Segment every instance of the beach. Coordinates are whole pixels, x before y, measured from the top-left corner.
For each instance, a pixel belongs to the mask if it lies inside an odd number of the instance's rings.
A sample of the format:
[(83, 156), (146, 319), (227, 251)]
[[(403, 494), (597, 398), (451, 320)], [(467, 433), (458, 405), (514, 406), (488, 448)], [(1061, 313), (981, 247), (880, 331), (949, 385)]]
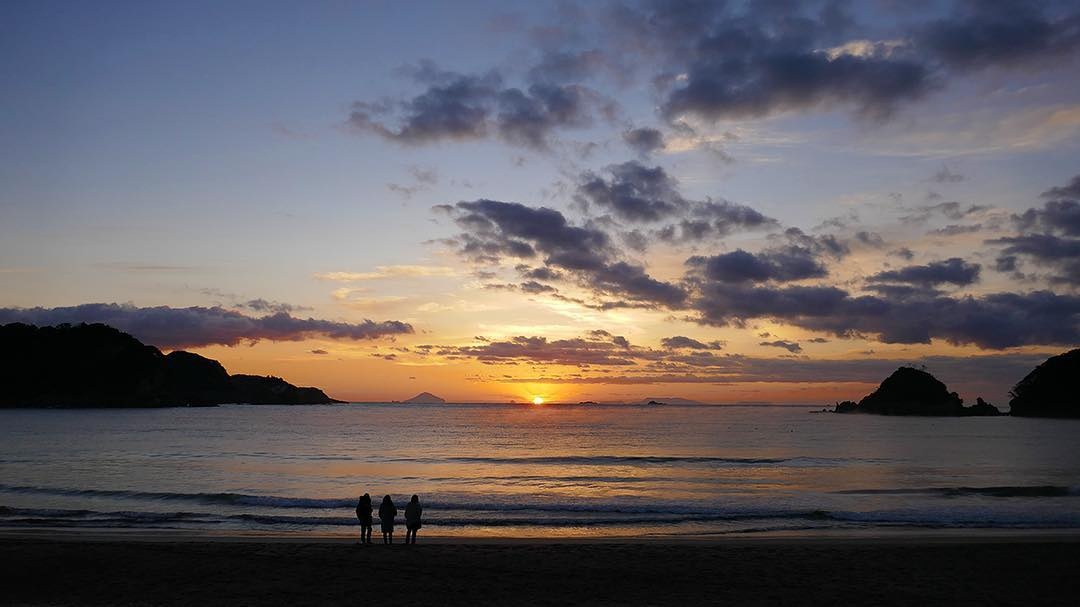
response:
[(352, 540), (294, 537), (208, 537), (135, 534), (20, 533), (5, 535), (0, 545), (0, 568), (4, 573), (4, 603), (11, 605), (102, 604), (118, 605), (299, 604), (471, 605), (490, 604), (538, 605), (603, 604), (665, 605), (670, 604), (791, 605), (833, 604), (1072, 605), (1080, 589), (1074, 566), (1080, 559), (1080, 538), (1047, 534), (910, 536), (845, 538), (799, 537), (611, 541), (445, 540), (413, 546), (356, 545)]

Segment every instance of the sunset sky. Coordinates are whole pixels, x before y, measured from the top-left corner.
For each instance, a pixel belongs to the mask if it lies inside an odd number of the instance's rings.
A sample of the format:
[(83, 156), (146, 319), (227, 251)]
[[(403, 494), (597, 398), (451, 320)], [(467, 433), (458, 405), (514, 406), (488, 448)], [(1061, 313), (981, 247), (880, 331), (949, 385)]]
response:
[(675, 396), (717, 403), (752, 401), (824, 404), (862, 396), (900, 364), (921, 364), (966, 398), (1007, 405), (1007, 390), (1045, 357), (1080, 345), (1080, 6), (1075, 2), (878, 2), (177, 2), (6, 2), (0, 14), (0, 322), (106, 322), (164, 350), (186, 349), (217, 359), (232, 373), (274, 374), (351, 401), (403, 399), (425, 390), (454, 401), (613, 401)]

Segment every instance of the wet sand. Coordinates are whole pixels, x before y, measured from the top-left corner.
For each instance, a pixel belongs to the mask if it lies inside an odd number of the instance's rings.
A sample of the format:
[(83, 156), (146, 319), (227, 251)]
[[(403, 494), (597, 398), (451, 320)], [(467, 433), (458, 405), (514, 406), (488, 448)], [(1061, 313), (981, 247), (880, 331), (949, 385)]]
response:
[(275, 605), (320, 604), (452, 605), (521, 604), (544, 605), (589, 604), (649, 605), (717, 603), (732, 605), (811, 605), (832, 604), (1073, 605), (1080, 594), (1080, 540), (1043, 534), (1028, 537), (846, 538), (795, 538), (698, 540), (677, 542), (485, 541), (357, 546), (350, 541), (297, 538), (209, 538), (79, 534), (54, 536), (0, 535), (0, 567), (5, 605), (79, 604), (144, 605), (264, 604)]

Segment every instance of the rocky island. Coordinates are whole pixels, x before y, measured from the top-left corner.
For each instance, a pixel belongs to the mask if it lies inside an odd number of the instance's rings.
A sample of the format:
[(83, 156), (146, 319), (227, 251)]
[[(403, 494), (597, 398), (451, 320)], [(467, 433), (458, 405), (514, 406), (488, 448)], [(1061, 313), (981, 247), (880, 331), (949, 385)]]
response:
[(19, 323), (0, 326), (0, 348), (4, 352), (0, 368), (0, 407), (92, 407), (115, 408), (187, 406), (210, 406), (220, 404), (322, 404), (338, 402), (316, 388), (297, 387), (280, 378), (229, 374), (217, 361), (189, 352), (175, 351), (165, 355), (155, 347), (143, 344), (133, 336), (103, 324), (60, 325), (53, 327), (40, 327)]
[(1076, 349), (1050, 358), (1038, 366), (1014, 386), (1010, 394), (1011, 416), (1042, 417), (1080, 418), (1080, 349)]
[(875, 391), (858, 402), (846, 401), (836, 404), (835, 413), (862, 413), (886, 415), (939, 416), (988, 416), (1001, 415), (1000, 410), (979, 398), (974, 406), (963, 407), (963, 400), (954, 392), (949, 392), (945, 385), (928, 372), (910, 367), (900, 367), (880, 384)]

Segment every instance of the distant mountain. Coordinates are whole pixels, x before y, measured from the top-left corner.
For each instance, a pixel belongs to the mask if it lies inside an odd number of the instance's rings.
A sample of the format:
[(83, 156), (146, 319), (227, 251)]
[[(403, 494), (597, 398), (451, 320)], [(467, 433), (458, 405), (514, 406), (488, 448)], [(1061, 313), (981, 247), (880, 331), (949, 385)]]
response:
[(251, 404), (318, 404), (338, 402), (316, 388), (299, 388), (279, 378), (228, 374), (219, 362), (189, 352), (175, 351), (165, 356), (155, 347), (143, 344), (130, 335), (103, 324), (64, 325), (45, 327), (15, 323), (0, 326), (0, 408), (57, 406), (122, 408), (128, 407), (205, 406), (230, 403)]
[(1010, 413), (1015, 416), (1044, 417), (1080, 417), (1080, 349), (1075, 349), (1066, 353), (1052, 357), (1038, 366), (1013, 387), (1011, 392)]
[(838, 403), (835, 409), (835, 413), (866, 413), (884, 415), (953, 416), (975, 416), (1000, 415), (1000, 410), (978, 398), (975, 406), (963, 407), (963, 400), (954, 392), (949, 392), (946, 385), (925, 371), (909, 367), (900, 367), (880, 384), (876, 390), (857, 403), (850, 401)]
[(683, 405), (703, 404), (699, 401), (676, 397), (646, 397), (633, 404), (660, 404)]
[(428, 392), (423, 392), (413, 397), (401, 402), (411, 404), (446, 404), (445, 400)]

